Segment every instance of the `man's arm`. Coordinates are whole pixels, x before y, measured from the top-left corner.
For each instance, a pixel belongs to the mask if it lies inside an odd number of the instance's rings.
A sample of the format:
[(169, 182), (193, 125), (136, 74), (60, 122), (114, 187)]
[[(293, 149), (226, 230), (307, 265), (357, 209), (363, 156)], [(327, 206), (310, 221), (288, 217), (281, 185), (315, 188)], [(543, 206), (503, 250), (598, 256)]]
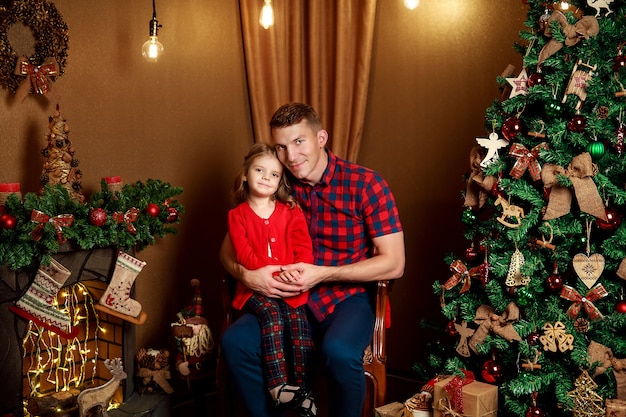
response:
[(234, 250), (228, 233), (224, 239), (220, 251), (220, 260), (227, 273), (253, 291), (272, 298), (281, 298), (290, 297), (299, 294), (301, 290), (300, 288), (291, 284), (275, 280), (272, 276), (275, 272), (280, 272), (280, 266), (276, 265), (270, 265), (254, 270), (248, 270), (237, 262)]
[(300, 287), (303, 292), (322, 282), (366, 282), (399, 278), (403, 275), (405, 266), (405, 248), (403, 231), (379, 237), (373, 239), (374, 253), (372, 257), (353, 264), (338, 266), (319, 266), (300, 263), (285, 267), (286, 269), (295, 268), (301, 270), (301, 279), (292, 284)]

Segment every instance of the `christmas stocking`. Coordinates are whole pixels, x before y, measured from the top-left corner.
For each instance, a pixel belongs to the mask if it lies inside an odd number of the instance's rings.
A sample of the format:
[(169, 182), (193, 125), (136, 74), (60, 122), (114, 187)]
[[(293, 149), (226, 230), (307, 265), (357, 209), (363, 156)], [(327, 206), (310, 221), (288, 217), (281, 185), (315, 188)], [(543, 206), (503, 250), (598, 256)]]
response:
[(112, 278), (105, 292), (99, 301), (98, 309), (126, 320), (138, 324), (142, 324), (147, 317), (140, 303), (130, 297), (131, 289), (137, 276), (146, 264), (146, 262), (141, 261), (124, 252), (120, 251), (118, 256)]
[(23, 296), (17, 301), (15, 305), (9, 307), (11, 311), (37, 324), (66, 338), (73, 338), (78, 332), (78, 328), (71, 326), (71, 320), (68, 314), (60, 310), (53, 304), (57, 294), (72, 273), (57, 261), (52, 259), (49, 266), (40, 265), (36, 273), (34, 281)]

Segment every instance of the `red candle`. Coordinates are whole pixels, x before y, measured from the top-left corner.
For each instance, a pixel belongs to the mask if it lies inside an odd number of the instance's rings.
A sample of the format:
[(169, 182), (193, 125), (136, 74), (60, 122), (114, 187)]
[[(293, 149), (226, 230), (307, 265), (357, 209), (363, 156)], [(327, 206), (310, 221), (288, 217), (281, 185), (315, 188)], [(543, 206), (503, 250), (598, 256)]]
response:
[(4, 205), (7, 199), (10, 194), (17, 194), (21, 199), (20, 183), (0, 183), (0, 205)]
[(122, 177), (120, 176), (113, 176), (111, 177), (105, 177), (103, 178), (107, 185), (108, 190), (113, 193), (116, 191), (121, 192), (123, 186)]

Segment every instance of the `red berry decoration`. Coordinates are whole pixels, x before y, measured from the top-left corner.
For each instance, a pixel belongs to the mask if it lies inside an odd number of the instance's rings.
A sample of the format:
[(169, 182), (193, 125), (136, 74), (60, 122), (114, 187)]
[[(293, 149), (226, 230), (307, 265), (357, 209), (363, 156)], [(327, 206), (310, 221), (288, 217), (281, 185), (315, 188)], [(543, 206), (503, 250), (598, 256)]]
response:
[(167, 210), (167, 216), (166, 221), (169, 223), (175, 222), (178, 219), (179, 213), (177, 209), (173, 207), (168, 207)]
[(504, 123), (502, 127), (502, 134), (505, 139), (509, 141), (512, 141), (516, 139), (518, 135), (523, 133), (525, 129), (523, 122), (517, 117), (509, 117)]
[(535, 346), (539, 345), (540, 341), (540, 334), (537, 332), (531, 332), (527, 337), (526, 339), (529, 345), (531, 346)]
[(618, 300), (614, 307), (614, 311), (617, 313), (622, 314), (626, 314), (626, 300)]
[(490, 383), (497, 383), (502, 376), (502, 365), (494, 359), (490, 359), (485, 361), (482, 367), (481, 372), (482, 377), (485, 382)]
[(15, 217), (9, 214), (4, 214), (0, 216), (0, 229), (14, 229), (16, 225), (17, 222)]
[(584, 131), (586, 127), (587, 123), (586, 117), (582, 115), (574, 115), (567, 123), (567, 128), (571, 131), (576, 133), (580, 133)]
[(458, 333), (458, 332), (456, 328), (455, 322), (452, 320), (451, 322), (450, 320), (446, 326), (446, 331), (448, 335), (452, 336), (456, 336)]
[(108, 216), (105, 210), (101, 208), (95, 208), (89, 211), (89, 222), (93, 225), (99, 227), (103, 226), (106, 222)]
[(146, 210), (145, 210), (148, 215), (152, 217), (157, 217), (160, 213), (160, 209), (159, 205), (152, 203), (151, 203), (147, 205)]

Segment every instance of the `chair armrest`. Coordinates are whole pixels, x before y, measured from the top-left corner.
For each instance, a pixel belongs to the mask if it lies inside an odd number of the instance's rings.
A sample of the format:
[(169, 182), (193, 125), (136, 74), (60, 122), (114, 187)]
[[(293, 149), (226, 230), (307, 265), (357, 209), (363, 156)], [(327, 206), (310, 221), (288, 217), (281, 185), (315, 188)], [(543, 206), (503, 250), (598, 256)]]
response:
[(390, 281), (386, 280), (382, 280), (377, 282), (375, 313), (375, 318), (372, 348), (372, 353), (375, 359), (381, 362), (386, 362), (386, 357), (385, 341), (386, 333), (386, 318), (388, 299), (388, 294)]

